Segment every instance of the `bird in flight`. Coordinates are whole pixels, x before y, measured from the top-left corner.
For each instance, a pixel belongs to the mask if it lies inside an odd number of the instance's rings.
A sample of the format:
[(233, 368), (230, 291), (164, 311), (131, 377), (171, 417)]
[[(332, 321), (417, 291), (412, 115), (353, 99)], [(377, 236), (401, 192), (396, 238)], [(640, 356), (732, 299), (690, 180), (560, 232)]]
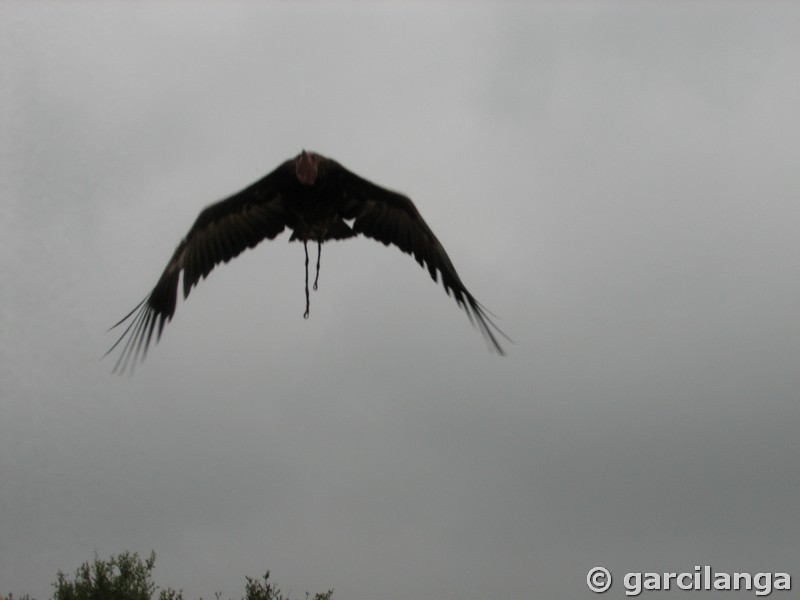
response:
[(427, 268), (433, 280), (440, 274), (444, 288), (477, 326), (495, 351), (504, 354), (496, 333), (511, 341), (492, 321), (484, 308), (465, 287), (443, 247), (408, 196), (378, 186), (353, 173), (334, 160), (304, 150), (296, 157), (286, 161), (264, 177), (241, 191), (204, 209), (177, 248), (152, 291), (129, 313), (111, 328), (126, 324), (125, 329), (106, 355), (121, 345), (122, 349), (113, 372), (123, 371), (145, 355), (157, 325), (156, 341), (175, 312), (181, 271), (184, 298), (217, 264), (228, 261), (265, 239), (273, 239), (287, 227), (292, 231), (289, 241), (302, 241), (305, 252), (305, 318), (309, 317), (310, 305), (308, 275), (309, 258), (307, 245), (309, 241), (317, 243), (316, 273), (313, 288), (317, 290), (322, 243), (329, 240), (342, 240), (361, 234), (411, 254), (420, 265)]

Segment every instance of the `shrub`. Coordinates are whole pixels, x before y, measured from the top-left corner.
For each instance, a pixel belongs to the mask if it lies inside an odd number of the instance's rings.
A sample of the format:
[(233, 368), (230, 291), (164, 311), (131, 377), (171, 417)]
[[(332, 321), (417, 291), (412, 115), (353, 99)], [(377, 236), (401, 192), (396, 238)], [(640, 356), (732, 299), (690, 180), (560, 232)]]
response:
[[(69, 580), (60, 570), (54, 583), (55, 593), (52, 600), (151, 600), (158, 587), (150, 580), (156, 558), (155, 552), (151, 552), (150, 557), (144, 561), (135, 553), (124, 552), (105, 561), (95, 557), (94, 563), (85, 562), (77, 569), (73, 580)], [(270, 574), (268, 570), (260, 580), (246, 577), (245, 594), (244, 600), (291, 600), (283, 594), (277, 585), (269, 581)], [(158, 600), (184, 600), (182, 591), (168, 588), (159, 591)], [(331, 600), (333, 589), (316, 594), (312, 600)], [(31, 600), (27, 594), (17, 600)], [(216, 592), (216, 600), (221, 600), (221, 592)], [(7, 600), (15, 600), (13, 594), (9, 594)], [(306, 600), (310, 597), (306, 592)]]

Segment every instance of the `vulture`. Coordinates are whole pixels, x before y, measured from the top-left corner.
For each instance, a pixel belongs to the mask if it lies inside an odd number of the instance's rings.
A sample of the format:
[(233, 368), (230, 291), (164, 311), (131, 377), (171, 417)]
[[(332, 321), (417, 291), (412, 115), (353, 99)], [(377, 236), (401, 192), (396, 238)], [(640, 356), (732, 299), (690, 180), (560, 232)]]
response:
[(128, 324), (106, 355), (121, 345), (121, 352), (113, 372), (123, 371), (145, 355), (157, 326), (156, 342), (175, 313), (181, 272), (184, 297), (221, 262), (227, 262), (265, 239), (273, 239), (288, 227), (292, 232), (289, 241), (302, 241), (305, 252), (305, 318), (309, 317), (308, 241), (317, 242), (316, 274), (313, 288), (317, 290), (322, 243), (331, 240), (342, 240), (362, 234), (412, 255), (434, 280), (440, 275), (445, 290), (465, 310), (470, 321), (480, 329), (492, 349), (503, 356), (504, 352), (497, 338), (498, 334), (511, 341), (491, 320), (487, 311), (464, 286), (444, 248), (408, 197), (369, 182), (333, 160), (316, 153), (303, 150), (297, 157), (287, 160), (270, 173), (241, 191), (202, 210), (184, 238), (177, 247), (152, 291), (111, 329)]

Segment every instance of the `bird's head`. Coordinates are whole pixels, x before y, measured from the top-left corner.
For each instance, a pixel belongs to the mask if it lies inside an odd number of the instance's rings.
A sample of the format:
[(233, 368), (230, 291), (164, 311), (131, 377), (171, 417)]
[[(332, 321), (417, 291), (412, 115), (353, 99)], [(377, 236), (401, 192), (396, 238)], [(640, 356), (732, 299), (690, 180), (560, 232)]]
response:
[(312, 152), (307, 152), (304, 150), (299, 154), (295, 160), (295, 168), (296, 176), (301, 184), (309, 186), (313, 185), (316, 181), (318, 173), (318, 167), (320, 156)]

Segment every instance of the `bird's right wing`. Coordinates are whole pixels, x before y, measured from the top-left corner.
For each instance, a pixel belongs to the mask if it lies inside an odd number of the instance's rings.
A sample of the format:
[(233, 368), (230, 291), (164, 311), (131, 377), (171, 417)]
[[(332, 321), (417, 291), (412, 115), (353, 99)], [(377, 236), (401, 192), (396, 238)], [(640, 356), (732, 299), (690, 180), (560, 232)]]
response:
[(476, 324), (489, 343), (491, 348), (503, 355), (504, 351), (495, 334), (512, 341), (492, 320), (487, 311), (465, 287), (443, 246), (422, 217), (415, 205), (407, 196), (378, 186), (349, 171), (335, 162), (335, 175), (340, 191), (345, 199), (344, 219), (353, 218), (353, 231), (374, 239), (386, 245), (394, 245), (404, 252), (412, 255), (420, 265), (426, 268), (433, 280), (437, 282), (437, 273), (441, 275), (442, 284), (447, 294), (452, 294), (458, 305), (464, 309), (470, 321)]
[(131, 360), (135, 363), (140, 354), (144, 357), (158, 323), (157, 339), (159, 339), (166, 323), (172, 319), (176, 308), (179, 279), (182, 271), (184, 298), (188, 297), (191, 289), (219, 263), (228, 261), (265, 239), (272, 239), (282, 232), (287, 224), (284, 198), (281, 192), (289, 167), (288, 161), (263, 178), (235, 195), (209, 206), (202, 211), (185, 237), (179, 244), (154, 288), (146, 298), (111, 329), (128, 322), (124, 331), (107, 353), (111, 352), (125, 341), (114, 371), (124, 371)]

